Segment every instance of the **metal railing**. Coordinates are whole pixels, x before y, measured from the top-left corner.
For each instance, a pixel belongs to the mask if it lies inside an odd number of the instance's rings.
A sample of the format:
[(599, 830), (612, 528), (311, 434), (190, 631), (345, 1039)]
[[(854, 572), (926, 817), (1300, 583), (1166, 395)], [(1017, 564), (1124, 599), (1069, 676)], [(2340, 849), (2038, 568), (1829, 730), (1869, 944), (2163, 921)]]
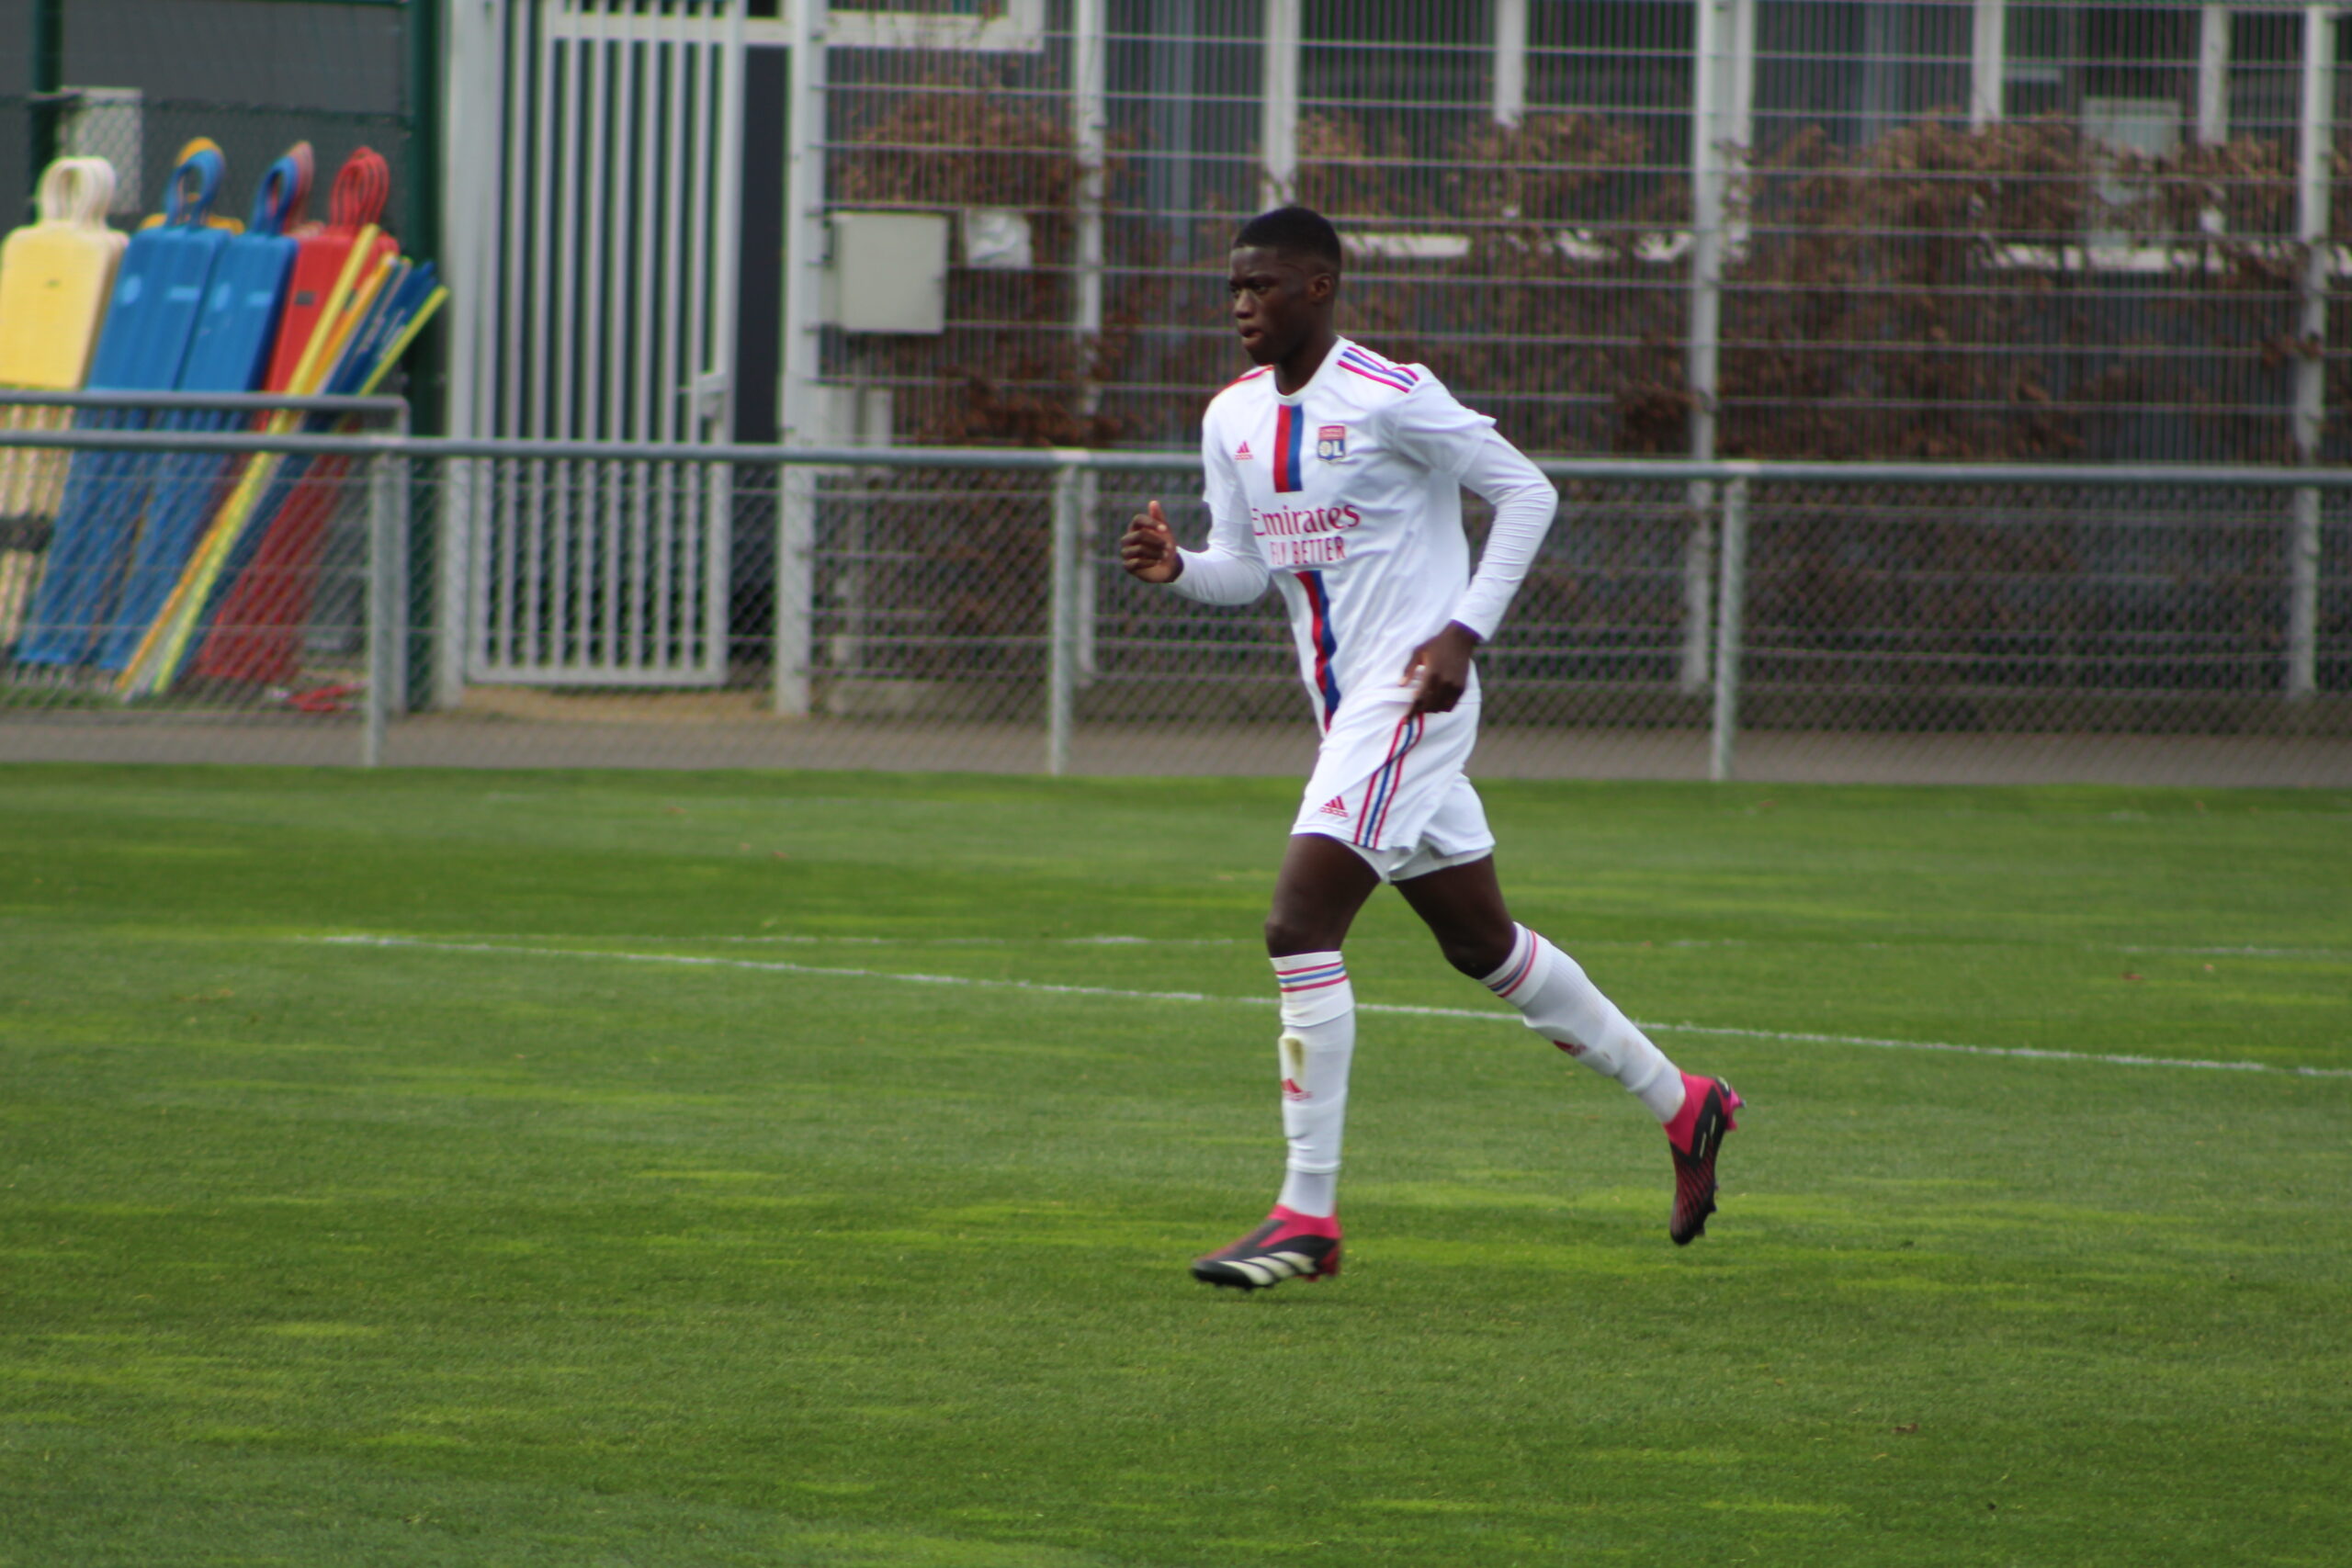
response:
[[(1734, 776), (1744, 734), (1955, 736), (2008, 731), (2190, 734), (2336, 732), (2352, 666), (2352, 469), (1715, 462), (1572, 458), (1542, 463), (1564, 491), (1563, 516), (1496, 643), (1487, 650), (1489, 728), (1516, 735), (1668, 733), (1702, 738), (1705, 776)], [(507, 477), (690, 466), (729, 474), (726, 693), (741, 722), (805, 734), (951, 732), (979, 724), (1030, 737), (1032, 765), (1053, 774), (1103, 766), (1104, 747), (1216, 733), (1293, 715), (1288, 636), (1272, 607), (1213, 611), (1129, 583), (1112, 557), (1125, 515), (1157, 495), (1194, 544), (1204, 528), (1192, 453), (462, 440), (400, 434), (78, 429), (0, 432), (0, 449), (359, 460), (337, 493), (357, 585), (359, 761), (380, 763), (399, 726), (477, 701), (481, 584), (450, 581), (515, 561), (481, 531), (531, 526), (572, 541), (568, 575), (508, 584), (546, 614), (536, 635), (579, 649), (655, 618), (640, 601), (660, 589), (613, 566), (632, 521), (596, 505), (561, 512), (562, 483), (543, 486), (544, 513), (500, 517), (488, 505)], [(121, 718), (195, 712), (206, 699), (194, 686), (125, 702), (85, 682), (81, 711)], [(309, 400), (318, 411), (388, 414), (388, 400)], [(38, 680), (0, 718), (43, 717)], [(410, 565), (420, 523), (433, 566), (420, 577)], [(1708, 678), (1694, 688), (1684, 677), (1695, 646)], [(605, 620), (564, 619), (586, 599)]]

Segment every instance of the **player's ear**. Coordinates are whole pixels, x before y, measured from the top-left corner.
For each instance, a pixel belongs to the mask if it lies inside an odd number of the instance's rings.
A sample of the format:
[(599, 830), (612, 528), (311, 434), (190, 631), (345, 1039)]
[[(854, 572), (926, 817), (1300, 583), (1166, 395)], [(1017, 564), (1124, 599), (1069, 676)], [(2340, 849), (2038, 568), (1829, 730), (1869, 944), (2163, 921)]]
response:
[(1311, 302), (1317, 304), (1328, 303), (1335, 298), (1340, 282), (1338, 274), (1330, 269), (1319, 267), (1310, 273), (1307, 282), (1308, 296)]

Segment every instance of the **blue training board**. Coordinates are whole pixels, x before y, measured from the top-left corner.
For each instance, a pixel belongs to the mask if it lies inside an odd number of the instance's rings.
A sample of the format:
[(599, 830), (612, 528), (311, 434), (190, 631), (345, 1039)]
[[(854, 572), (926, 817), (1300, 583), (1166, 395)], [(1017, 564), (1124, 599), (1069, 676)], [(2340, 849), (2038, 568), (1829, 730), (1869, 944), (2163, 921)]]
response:
[[(229, 239), (212, 272), (203, 307), (179, 374), (177, 390), (246, 393), (263, 386), (299, 243), (281, 232), (299, 189), (300, 173), (291, 158), (279, 160), (263, 178), (248, 231)], [(157, 461), (147, 519), (96, 663), (118, 672), (129, 664), (148, 626), (164, 608), (221, 493), (232, 462), (209, 454), (170, 454)], [(167, 429), (230, 429), (242, 416), (222, 411), (175, 411), (158, 422)]]

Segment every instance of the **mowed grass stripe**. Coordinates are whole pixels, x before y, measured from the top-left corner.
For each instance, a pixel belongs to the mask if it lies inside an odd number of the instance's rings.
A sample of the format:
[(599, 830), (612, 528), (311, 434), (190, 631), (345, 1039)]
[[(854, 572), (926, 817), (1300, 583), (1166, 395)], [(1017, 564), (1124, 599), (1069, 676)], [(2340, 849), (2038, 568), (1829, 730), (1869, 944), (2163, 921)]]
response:
[[(329, 945), (412, 949), (458, 953), (523, 956), (751, 971), (796, 976), (1024, 991), (1044, 995), (1156, 1002), (1272, 1007), (1274, 998), (1227, 996), (1185, 991), (1149, 991), (1028, 980), (902, 972), (702, 955), (445, 941), (390, 934), (343, 933), (297, 939)], [(2240, 1060), (2216, 1060), (1905, 1040), (1677, 1022), (1635, 1021), (1645, 1031), (1779, 1042), (2118, 1066), (2282, 1074), (2301, 1077), (2352, 1078), (2352, 1068), (2327, 1068)], [(1515, 1012), (1403, 1004), (1358, 1003), (1359, 1012), (1464, 1020), (1483, 1022), (1520, 1022)]]
[[(1408, 1011), (1368, 1016), (1351, 1110), (1347, 1274), (1243, 1300), (1193, 1285), (1183, 1265), (1261, 1213), (1281, 1161), (1268, 1012), (1120, 994), (1265, 995), (1256, 933), (1296, 787), (1243, 783), (0, 767), (0, 1564), (356, 1563), (720, 1565), (1537, 1568), (1679, 1561), (1800, 1564), (2329, 1562), (2350, 1532), (2352, 1156), (2342, 1083), (1689, 1035), (1675, 1054), (1749, 1095), (1708, 1236), (1671, 1247), (1664, 1150), (1638, 1107), (1523, 1031), (1467, 1028), (1481, 1003), (1385, 893), (1350, 939), (1362, 996)], [(2350, 1067), (2352, 800), (2335, 794), (1507, 786), (1487, 791), (1516, 911), (1579, 953), (1636, 1017), (1716, 1019), (1778, 1031)], [(725, 941), (767, 933), (942, 945), (918, 957), (796, 947), (794, 961), (1088, 987), (1099, 995), (298, 942), (322, 931), (757, 959)]]

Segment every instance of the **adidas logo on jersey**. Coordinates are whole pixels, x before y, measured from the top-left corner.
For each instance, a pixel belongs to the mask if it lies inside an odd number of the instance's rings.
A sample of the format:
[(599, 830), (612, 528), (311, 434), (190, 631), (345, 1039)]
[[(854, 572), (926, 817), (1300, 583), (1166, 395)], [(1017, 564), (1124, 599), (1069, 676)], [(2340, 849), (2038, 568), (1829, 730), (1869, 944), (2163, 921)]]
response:
[(1239, 446), (1235, 455), (1237, 460), (1248, 460), (1251, 456), (1249, 445), (1245, 439)]
[(1347, 818), (1351, 814), (1342, 797), (1334, 797), (1318, 809), (1318, 814)]

